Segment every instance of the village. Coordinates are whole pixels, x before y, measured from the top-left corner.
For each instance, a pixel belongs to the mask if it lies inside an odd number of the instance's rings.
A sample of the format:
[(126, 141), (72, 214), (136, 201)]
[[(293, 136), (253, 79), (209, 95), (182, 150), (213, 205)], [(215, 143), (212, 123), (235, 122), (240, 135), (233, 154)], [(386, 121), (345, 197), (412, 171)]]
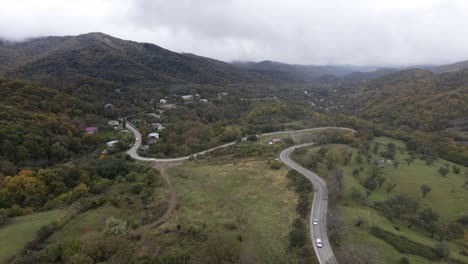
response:
[[(161, 139), (162, 133), (170, 124), (162, 120), (168, 121), (164, 116), (166, 111), (175, 110), (179, 106), (193, 104), (198, 104), (202, 105), (212, 103), (207, 99), (203, 98), (198, 94), (177, 96), (175, 95), (165, 97), (158, 100), (154, 105), (153, 111), (142, 114), (108, 120), (106, 124), (90, 126), (84, 128), (84, 132), (91, 136), (96, 136), (105, 139), (105, 149), (101, 152), (101, 156), (105, 156), (110, 153), (121, 151), (131, 146), (134, 140), (132, 133), (126, 126), (127, 120), (142, 131), (142, 144), (139, 151), (147, 152), (151, 145), (155, 144)], [(114, 109), (113, 103), (106, 103), (103, 108), (110, 111)], [(229, 94), (227, 92), (217, 94), (218, 101)], [(150, 103), (154, 103), (155, 99), (151, 99)], [(114, 92), (121, 93), (119, 89)]]

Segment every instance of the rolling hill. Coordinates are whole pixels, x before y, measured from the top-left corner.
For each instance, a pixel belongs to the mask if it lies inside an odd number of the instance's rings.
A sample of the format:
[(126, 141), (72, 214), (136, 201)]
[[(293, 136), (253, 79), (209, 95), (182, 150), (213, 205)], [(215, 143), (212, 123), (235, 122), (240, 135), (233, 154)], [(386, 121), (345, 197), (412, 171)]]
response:
[(353, 89), (340, 94), (338, 100), (346, 106), (346, 110), (364, 118), (398, 128), (417, 129), (429, 132), (441, 131), (449, 127), (450, 122), (467, 123), (468, 111), (468, 71), (462, 71), (440, 74), (435, 74), (428, 70), (412, 69), (389, 74)]

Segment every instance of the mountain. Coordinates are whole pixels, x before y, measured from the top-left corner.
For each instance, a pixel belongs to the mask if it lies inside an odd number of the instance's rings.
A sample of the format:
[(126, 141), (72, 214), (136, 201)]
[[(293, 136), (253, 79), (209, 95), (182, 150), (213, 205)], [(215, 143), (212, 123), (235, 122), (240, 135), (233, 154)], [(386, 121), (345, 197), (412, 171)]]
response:
[(431, 71), (418, 69), (411, 69), (389, 74), (361, 85), (354, 89), (343, 92), (335, 99), (346, 106), (346, 110), (364, 118), (391, 126), (396, 127), (421, 130), (430, 132), (444, 130), (453, 122), (468, 122), (468, 71), (462, 71), (439, 74), (432, 73)]
[(433, 69), (433, 72), (438, 73), (454, 72), (462, 70), (468, 69), (468, 61), (463, 61), (455, 63), (446, 65), (444, 65), (440, 66)]
[(279, 62), (271, 61), (262, 61), (260, 62), (233, 62), (233, 64), (243, 68), (259, 72), (267, 73), (278, 74), (285, 76), (289, 76), (294, 79), (308, 82), (316, 80), (324, 76), (330, 76), (341, 77), (354, 72), (359, 71), (372, 71), (376, 69), (372, 67), (341, 66), (325, 65), (324, 66), (318, 65), (305, 65), (287, 64)]
[(117, 87), (153, 87), (160, 84), (175, 83), (220, 84), (233, 83), (282, 81), (275, 76), (246, 70), (227, 63), (190, 54), (183, 54), (172, 52), (155, 45), (124, 40), (100, 33), (89, 33), (84, 35), (74, 36), (38, 38), (19, 43), (1, 44), (0, 49), (0, 74), (9, 78), (25, 79), (50, 85), (54, 87), (63, 87), (89, 85), (109, 85)]

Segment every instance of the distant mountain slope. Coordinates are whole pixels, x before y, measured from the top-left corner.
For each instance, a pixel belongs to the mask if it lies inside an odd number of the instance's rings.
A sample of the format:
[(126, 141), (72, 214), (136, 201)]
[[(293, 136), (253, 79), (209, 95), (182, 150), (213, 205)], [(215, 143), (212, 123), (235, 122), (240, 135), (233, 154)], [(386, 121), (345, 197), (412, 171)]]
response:
[(449, 121), (461, 119), (468, 119), (468, 71), (463, 71), (438, 75), (426, 70), (406, 70), (384, 76), (352, 90), (341, 94), (338, 100), (346, 106), (351, 111), (360, 116), (395, 127), (405, 127), (427, 131), (439, 131), (447, 128)]
[(468, 69), (468, 61), (463, 61), (455, 63), (446, 65), (444, 65), (440, 66), (433, 69), (434, 72), (437, 73), (454, 72), (462, 70)]
[(263, 82), (282, 81), (275, 76), (267, 74), (250, 71), (219, 61), (189, 54), (183, 54), (175, 53), (152, 44), (122, 40), (100, 33), (91, 33), (77, 36), (39, 38), (19, 43), (0, 45), (0, 73), (10, 78), (26, 79), (48, 84), (55, 87), (60, 86), (80, 85), (86, 82), (111, 84), (117, 86), (138, 86), (153, 87), (158, 84), (165, 83), (175, 83), (222, 84), (234, 82)]
[(255, 62), (234, 62), (233, 64), (243, 68), (260, 72), (269, 72), (279, 74), (286, 76), (290, 76), (295, 79), (303, 81), (313, 81), (323, 76), (335, 76), (340, 77), (354, 72), (363, 70), (368, 71), (374, 70), (374, 68), (363, 68), (348, 66), (333, 66), (307, 65), (303, 65), (287, 64), (279, 62), (271, 61), (262, 61), (257, 63)]

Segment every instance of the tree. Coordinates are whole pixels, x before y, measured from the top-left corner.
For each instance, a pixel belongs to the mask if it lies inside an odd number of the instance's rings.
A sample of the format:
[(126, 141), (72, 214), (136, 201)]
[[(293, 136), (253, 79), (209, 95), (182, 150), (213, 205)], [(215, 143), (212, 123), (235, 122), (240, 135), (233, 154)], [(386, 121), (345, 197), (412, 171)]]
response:
[(335, 245), (340, 246), (340, 245), (345, 234), (345, 226), (340, 212), (336, 210), (332, 211), (327, 217), (327, 231), (329, 236), (330, 242), (334, 243)]
[(393, 165), (395, 169), (398, 168), (399, 164), (399, 161), (398, 160), (394, 160), (393, 163)]
[(431, 209), (433, 208), (426, 208), (419, 212), (419, 218), (423, 223), (426, 226), (438, 221), (439, 217), (439, 216), (436, 212)]
[(99, 160), (96, 165), (96, 172), (101, 176), (105, 178), (112, 179), (113, 179), (120, 175), (125, 175), (127, 174), (129, 169), (127, 164), (124, 160), (109, 158), (110, 159)]
[(446, 228), (446, 234), (448, 239), (458, 239), (463, 238), (464, 234), (464, 230), (462, 224), (461, 224), (457, 222), (452, 222), (454, 223), (449, 223)]
[(436, 244), (434, 248), (435, 253), (441, 258), (447, 259), (449, 257), (450, 253), (450, 248), (447, 242), (443, 241), (436, 243)]
[(36, 206), (41, 205), (46, 195), (47, 191), (45, 184), (37, 178), (32, 176), (32, 172), (28, 171), (21, 171), (19, 175), (13, 177), (7, 176), (4, 180), (6, 194), (11, 205), (13, 204), (17, 204), (21, 206)]
[(11, 162), (6, 160), (0, 160), (0, 173), (2, 173), (6, 176), (12, 176), (16, 175), (17, 171), (17, 169), (14, 163)]
[(455, 166), (452, 167), (454, 174), (459, 174), (461, 170), (460, 169), (459, 167)]
[(431, 187), (430, 186), (426, 184), (422, 184), (420, 187), (420, 189), (422, 197), (424, 197), (431, 191)]
[(334, 169), (338, 164), (342, 163), (342, 156), (340, 152), (337, 148), (333, 148), (333, 149), (328, 150), (325, 155), (325, 162), (327, 166), (327, 169), (330, 170)]
[(445, 177), (448, 173), (449, 172), (447, 167), (443, 166), (441, 166), (438, 170), (439, 174), (441, 174), (441, 176)]
[(343, 185), (344, 172), (340, 169), (335, 169), (330, 173), (331, 177), (331, 181), (329, 185), (329, 191), (328, 195), (331, 202), (335, 202), (343, 197), (344, 188)]
[(464, 215), (460, 217), (457, 220), (457, 222), (461, 224), (465, 227), (468, 226), (468, 215)]
[(353, 177), (358, 177), (360, 173), (360, 170), (357, 168), (353, 170), (352, 173)]

